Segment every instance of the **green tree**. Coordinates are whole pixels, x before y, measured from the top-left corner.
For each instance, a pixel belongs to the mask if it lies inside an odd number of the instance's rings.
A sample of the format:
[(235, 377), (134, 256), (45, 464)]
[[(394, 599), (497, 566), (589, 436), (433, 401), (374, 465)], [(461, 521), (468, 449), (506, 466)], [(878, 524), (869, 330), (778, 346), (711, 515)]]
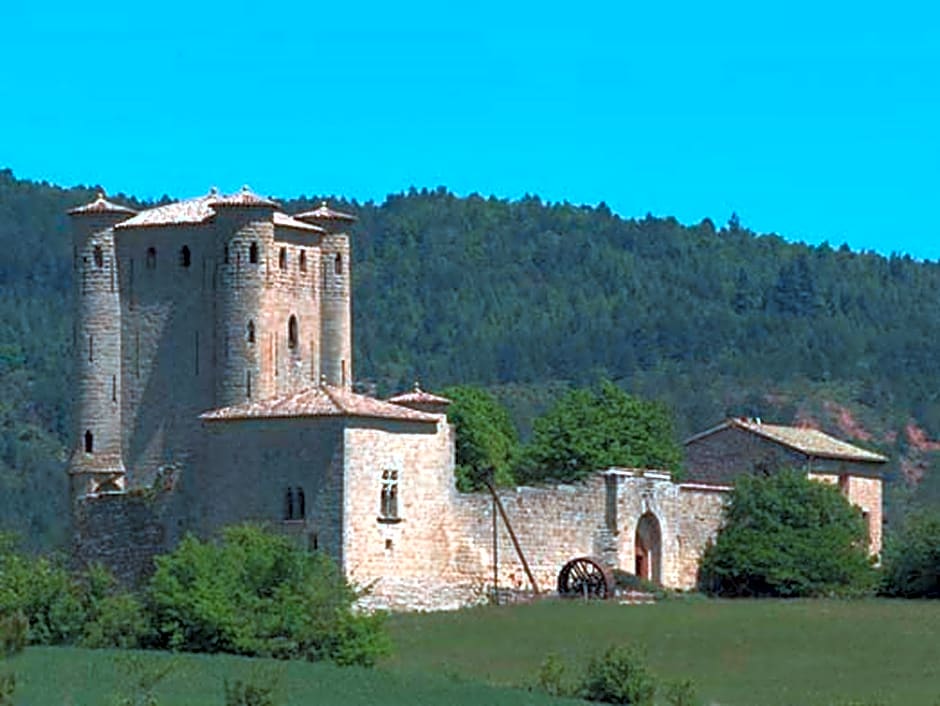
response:
[(913, 598), (940, 598), (940, 511), (918, 510), (905, 517), (898, 531), (888, 538), (884, 554), (884, 582), (883, 591), (889, 595)]
[(452, 386), (443, 390), (442, 394), (453, 401), (448, 411), (448, 419), (454, 424), (456, 432), (456, 462), (455, 473), (458, 491), (467, 492), (481, 489), (491, 475), (496, 485), (514, 485), (511, 467), (518, 452), (518, 434), (505, 408), (488, 393), (480, 388), (469, 386)]
[(867, 532), (861, 512), (849, 504), (836, 487), (808, 479), (805, 474), (797, 471), (787, 471), (767, 476), (743, 476), (736, 482), (723, 526), (715, 543), (706, 549), (700, 572), (701, 587), (708, 592), (726, 596), (787, 597), (863, 594), (873, 589), (875, 577), (867, 547)]
[(628, 394), (610, 381), (603, 381), (594, 389), (577, 389), (568, 393), (545, 414), (534, 421), (532, 439), (525, 449), (517, 473), (522, 480), (537, 481), (548, 479), (577, 480), (595, 471), (614, 466), (666, 469), (675, 472), (679, 470), (681, 450), (674, 437), (672, 419), (666, 407), (658, 402), (643, 400)]
[(359, 594), (345, 580), (335, 563), (322, 553), (308, 553), (286, 538), (250, 524), (226, 528), (219, 541), (203, 542), (190, 535), (172, 553), (156, 558), (156, 570), (149, 584), (148, 596), (159, 647), (200, 652), (226, 652), (248, 655), (304, 658), (311, 661), (328, 659), (340, 664), (371, 665), (388, 647), (382, 615), (353, 612), (353, 604)]

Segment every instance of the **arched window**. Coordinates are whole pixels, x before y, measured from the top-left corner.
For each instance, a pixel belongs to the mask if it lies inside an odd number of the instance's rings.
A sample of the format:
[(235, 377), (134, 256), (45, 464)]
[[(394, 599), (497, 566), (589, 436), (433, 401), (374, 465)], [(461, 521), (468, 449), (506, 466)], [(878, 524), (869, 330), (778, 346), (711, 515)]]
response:
[(283, 246), (279, 251), (279, 256), (278, 260), (279, 264), (279, 268), (283, 270), (287, 268), (287, 249)]
[(259, 252), (258, 246), (256, 242), (251, 242), (249, 249), (249, 262), (252, 264), (258, 264)]
[(146, 259), (145, 261), (147, 269), (155, 269), (156, 265), (156, 249), (153, 247), (148, 247), (146, 254)]
[(246, 339), (248, 343), (255, 343), (255, 327), (253, 321), (249, 320), (246, 330)]
[(95, 265), (99, 268), (103, 267), (103, 253), (102, 249), (100, 245), (95, 245), (93, 252), (93, 258)]
[(297, 515), (295, 519), (299, 519), (301, 520), (305, 519), (305, 497), (304, 492), (302, 488), (297, 488)]
[(342, 254), (337, 254), (335, 258), (334, 265), (334, 273), (337, 275), (341, 275), (343, 271), (342, 258)]
[(288, 324), (288, 345), (290, 349), (296, 349), (298, 345), (298, 341), (299, 337), (298, 332), (298, 323), (295, 316), (291, 314)]
[(85, 453), (93, 453), (94, 449), (94, 441), (92, 432), (90, 430), (86, 430), (84, 436), (84, 449)]
[(186, 268), (190, 267), (191, 263), (191, 252), (187, 245), (184, 245), (180, 251), (180, 265)]
[(306, 272), (307, 268), (306, 261), (306, 254), (304, 250), (301, 250), (299, 257), (299, 268), (301, 272)]

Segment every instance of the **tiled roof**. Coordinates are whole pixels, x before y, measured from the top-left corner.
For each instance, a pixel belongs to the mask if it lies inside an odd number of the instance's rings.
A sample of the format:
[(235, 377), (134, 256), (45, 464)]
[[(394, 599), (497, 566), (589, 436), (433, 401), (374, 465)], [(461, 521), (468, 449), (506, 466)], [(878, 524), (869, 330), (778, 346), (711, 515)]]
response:
[(261, 196), (251, 191), (247, 184), (237, 193), (229, 195), (218, 195), (212, 205), (226, 207), (253, 207), (276, 208), (280, 205), (272, 200)]
[(443, 405), (448, 405), (452, 403), (450, 399), (421, 390), (419, 383), (416, 382), (412, 391), (399, 394), (388, 399), (387, 402), (398, 404), (420, 404)]
[(329, 208), (326, 201), (322, 201), (321, 206), (313, 210), (301, 213), (295, 215), (296, 218), (307, 220), (335, 221), (354, 222), (358, 219), (354, 215), (337, 211)]
[(296, 229), (310, 232), (323, 233), (327, 232), (322, 228), (315, 225), (302, 222), (280, 211), (275, 211), (273, 217), (273, 221), (276, 226)]
[(275, 397), (212, 410), (203, 413), (200, 418), (211, 421), (221, 420), (264, 418), (319, 417), (360, 417), (436, 423), (440, 417), (361, 395), (338, 387), (323, 385), (289, 395)]
[[(122, 229), (127, 228), (175, 225), (198, 225), (211, 220), (215, 214), (215, 208), (221, 206), (254, 206), (277, 207), (275, 202), (245, 190), (237, 194), (227, 196), (221, 195), (214, 188), (208, 195), (184, 200), (145, 210), (133, 217), (121, 223), (117, 227)], [(324, 232), (322, 228), (298, 220), (282, 212), (275, 211), (274, 216), (275, 225), (313, 232)]]
[(213, 205), (217, 197), (213, 192), (205, 196), (184, 200), (142, 211), (132, 218), (115, 226), (122, 229), (127, 228), (172, 225), (198, 224), (208, 221), (214, 216)]
[(806, 455), (816, 458), (825, 458), (876, 463), (885, 463), (888, 459), (881, 455), (861, 448), (835, 438), (817, 429), (768, 424), (756, 420), (739, 418), (731, 418), (722, 424), (687, 440), (686, 444), (725, 428), (735, 427), (755, 434), (793, 449)]
[(104, 194), (99, 192), (95, 200), (87, 204), (72, 209), (67, 212), (71, 215), (77, 215), (107, 213), (135, 215), (137, 211), (106, 200)]

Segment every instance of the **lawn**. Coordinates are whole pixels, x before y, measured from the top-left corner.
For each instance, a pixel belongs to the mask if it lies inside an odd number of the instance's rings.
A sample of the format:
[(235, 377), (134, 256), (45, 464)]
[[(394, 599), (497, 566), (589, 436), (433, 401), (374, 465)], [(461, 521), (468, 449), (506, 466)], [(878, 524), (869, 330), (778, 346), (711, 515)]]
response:
[(665, 679), (690, 677), (705, 701), (731, 706), (827, 706), (855, 699), (873, 703), (940, 706), (940, 601), (720, 601), (694, 599), (666, 601), (652, 606), (623, 606), (616, 604), (548, 601), (533, 605), (501, 608), (489, 607), (448, 614), (398, 615), (391, 621), (397, 651), (385, 666), (402, 673), (435, 671), (498, 684), (518, 684), (535, 673), (546, 654), (555, 653), (572, 665), (581, 667), (593, 653), (613, 643), (636, 643), (646, 650), (651, 667)]
[(645, 648), (651, 668), (664, 679), (692, 678), (704, 703), (726, 706), (826, 706), (849, 703), (940, 706), (940, 601), (718, 601), (690, 599), (665, 601), (651, 606), (549, 601), (526, 606), (481, 608), (450, 613), (397, 615), (389, 620), (396, 651), (375, 670), (217, 656), (151, 654), (57, 648), (31, 648), (11, 662), (22, 682), (16, 703), (33, 706), (110, 706), (128, 682), (126, 659), (137, 654), (149, 666), (175, 659), (175, 667), (156, 691), (161, 706), (223, 704), (223, 680), (243, 678), (258, 669), (280, 670), (284, 706), (307, 704), (365, 705), (370, 704), (512, 705), (569, 703), (514, 688), (531, 682), (546, 654), (556, 653), (577, 671), (595, 653), (614, 643), (635, 643)]

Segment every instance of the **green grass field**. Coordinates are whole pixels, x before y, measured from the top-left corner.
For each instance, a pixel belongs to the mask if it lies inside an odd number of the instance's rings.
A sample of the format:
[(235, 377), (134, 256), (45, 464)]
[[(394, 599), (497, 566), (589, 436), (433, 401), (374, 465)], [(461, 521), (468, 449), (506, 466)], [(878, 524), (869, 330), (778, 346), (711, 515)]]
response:
[[(870, 601), (744, 601), (674, 600), (648, 606), (548, 601), (526, 606), (475, 609), (453, 613), (394, 616), (390, 621), (396, 653), (375, 670), (211, 656), (136, 653), (152, 664), (176, 659), (175, 669), (156, 691), (160, 705), (223, 704), (223, 680), (242, 678), (259, 668), (280, 670), (285, 706), (308, 704), (366, 705), (570, 704), (516, 688), (532, 681), (544, 656), (553, 652), (578, 669), (594, 653), (613, 643), (637, 643), (646, 649), (651, 667), (664, 679), (692, 677), (704, 704), (731, 706), (827, 706), (856, 700), (876, 704), (940, 706), (940, 602)], [(127, 681), (120, 662), (128, 653), (60, 648), (31, 648), (10, 663), (22, 681), (16, 704), (35, 706), (109, 706)]]

